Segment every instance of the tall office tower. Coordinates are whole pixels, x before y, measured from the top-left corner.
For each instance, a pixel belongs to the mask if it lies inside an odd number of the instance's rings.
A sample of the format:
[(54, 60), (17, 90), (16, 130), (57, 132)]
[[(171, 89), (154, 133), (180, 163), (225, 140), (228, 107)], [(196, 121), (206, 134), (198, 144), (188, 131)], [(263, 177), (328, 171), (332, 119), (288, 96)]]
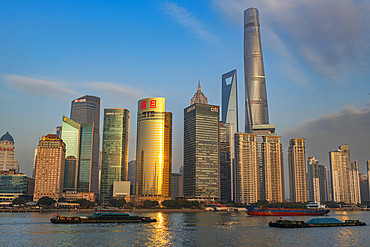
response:
[(361, 173), (359, 175), (360, 191), (361, 203), (363, 204), (367, 204), (369, 201), (369, 191), (368, 178), (365, 174)]
[[(231, 126), (231, 181), (232, 185), (231, 190), (232, 192), (231, 197), (231, 201), (235, 201), (235, 186), (236, 172), (234, 158), (235, 160), (235, 155), (234, 151), (232, 147), (234, 144), (234, 139), (235, 133), (239, 132), (238, 123), (238, 109), (237, 86), (237, 74), (235, 69), (229, 72), (222, 75), (222, 114), (221, 118), (223, 123), (229, 123)], [(227, 80), (230, 79), (230, 83), (228, 85)]]
[(8, 131), (7, 133), (3, 135), (0, 139), (0, 171), (4, 171), (15, 170), (15, 172), (19, 172), (19, 166), (17, 161), (15, 158), (15, 151), (14, 140), (12, 136), (11, 136)]
[(59, 138), (61, 138), (62, 126), (57, 126), (56, 129), (56, 133)]
[(113, 194), (113, 181), (128, 181), (128, 162), (129, 140), (129, 133), (130, 113), (127, 109), (119, 108), (112, 108), (108, 109), (104, 109), (104, 123), (103, 130), (102, 153), (101, 181), (100, 194), (101, 202), (105, 194), (109, 198), (111, 198)]
[[(87, 124), (93, 124), (93, 128), (94, 134), (93, 133), (92, 152), (92, 157), (81, 157), (81, 158), (87, 160), (82, 162), (86, 164), (91, 161), (91, 165), (89, 173), (90, 175), (89, 187), (91, 192), (99, 193), (98, 192), (99, 169), (98, 166), (99, 158), (100, 136), (99, 127), (100, 129), (100, 98), (94, 96), (86, 95), (72, 101), (71, 106), (71, 114), (70, 119), (74, 121), (83, 126)], [(88, 178), (85, 176), (84, 181)], [(87, 171), (84, 172), (87, 174)]]
[(151, 197), (160, 200), (170, 199), (171, 195), (171, 178), (172, 156), (172, 113), (168, 112), (165, 112), (165, 98), (160, 97), (142, 99), (138, 103), (137, 128), (136, 168), (136, 177), (135, 194), (138, 199), (134, 200), (141, 200), (140, 197), (148, 198)]
[(64, 173), (64, 191), (93, 192), (97, 194), (98, 190), (95, 187), (98, 182), (98, 178), (95, 176), (93, 162), (94, 155), (93, 151), (96, 132), (94, 130), (94, 122), (81, 125), (63, 115), (62, 128), (62, 139), (66, 146), (65, 170)]
[(316, 157), (308, 157), (307, 162), (307, 181), (308, 197), (308, 201), (319, 202), (324, 202), (329, 201), (329, 174), (328, 169), (324, 166), (319, 164), (319, 161), (314, 158)]
[(353, 172), (359, 172), (357, 167), (357, 171), (353, 171), (353, 169), (356, 169), (356, 165), (351, 164), (351, 159), (349, 146), (346, 143), (345, 145), (339, 146), (339, 150), (329, 152), (329, 160), (330, 162), (332, 190), (333, 201), (337, 202), (354, 203), (359, 203), (360, 199), (355, 194), (355, 188), (359, 186), (359, 183), (355, 184), (353, 177)]
[(280, 141), (280, 136), (263, 136), (263, 142), (261, 143), (263, 168), (263, 185), (262, 189), (264, 194), (264, 199), (270, 202), (283, 202), (285, 198), (284, 183), (283, 157), (283, 151), (282, 144)]
[(34, 194), (33, 200), (36, 201), (45, 196), (58, 200), (63, 190), (64, 167), (65, 155), (65, 151), (66, 144), (55, 134), (49, 134), (41, 138), (43, 139), (39, 141), (38, 149), (37, 162), (35, 181), (35, 185)]
[(194, 103), (193, 99), (198, 97), (198, 95), (203, 95), (200, 91), (199, 85), (197, 92), (191, 101), (191, 105), (184, 109), (184, 159), (183, 170), (184, 174), (183, 187), (183, 191), (184, 197), (202, 200), (217, 200), (220, 198), (219, 167), (219, 108), (218, 106), (199, 103)]
[(220, 201), (227, 202), (232, 201), (233, 197), (233, 188), (232, 184), (233, 180), (232, 159), (232, 139), (231, 137), (232, 133), (231, 124), (227, 123), (220, 122), (219, 129), (219, 134), (220, 156)]
[(255, 131), (260, 129), (265, 130), (271, 130), (272, 126), (264, 126), (269, 124), (267, 97), (264, 67), (263, 62), (261, 41), (260, 30), (259, 13), (256, 8), (250, 8), (244, 11), (244, 63), (245, 85), (245, 97), (246, 101), (245, 106), (246, 108), (245, 133), (254, 133)]
[(259, 183), (259, 166), (257, 156), (257, 140), (256, 135), (245, 133), (235, 133), (235, 152), (236, 178), (236, 201), (242, 203), (256, 203), (259, 199), (258, 195)]
[(176, 198), (181, 197), (180, 192), (180, 188), (181, 182), (180, 184), (181, 178), (181, 174), (179, 173), (172, 173), (171, 176), (171, 200), (176, 200)]
[(131, 191), (131, 195), (134, 195), (135, 193), (135, 184), (136, 168), (136, 160), (132, 160), (128, 162), (128, 181), (130, 181)]
[(289, 175), (290, 195), (290, 200), (293, 202), (307, 202), (307, 186), (306, 169), (305, 146), (305, 138), (294, 138), (289, 141), (290, 145), (288, 148)]

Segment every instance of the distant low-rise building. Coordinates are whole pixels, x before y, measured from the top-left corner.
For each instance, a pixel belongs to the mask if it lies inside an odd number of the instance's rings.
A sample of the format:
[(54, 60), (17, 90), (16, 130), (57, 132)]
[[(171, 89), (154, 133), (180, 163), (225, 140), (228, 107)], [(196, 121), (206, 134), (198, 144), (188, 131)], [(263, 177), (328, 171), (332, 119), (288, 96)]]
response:
[(11, 204), (14, 199), (20, 197), (26, 200), (32, 200), (32, 198), (34, 191), (35, 180), (32, 178), (26, 176), (26, 174), (18, 173), (14, 170), (10, 170), (8, 171), (0, 171), (0, 205), (7, 205)]

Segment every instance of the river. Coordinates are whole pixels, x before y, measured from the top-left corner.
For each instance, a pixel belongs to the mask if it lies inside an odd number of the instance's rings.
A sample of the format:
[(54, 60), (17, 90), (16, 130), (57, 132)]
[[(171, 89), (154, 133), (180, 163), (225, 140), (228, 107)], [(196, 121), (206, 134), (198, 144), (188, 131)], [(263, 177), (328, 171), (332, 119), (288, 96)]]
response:
[[(157, 219), (156, 223), (100, 224), (51, 224), (50, 219), (56, 213), (0, 213), (0, 236), (1, 246), (313, 246), (317, 247), (324, 246), (369, 246), (370, 242), (370, 212), (362, 211), (338, 211), (330, 213), (328, 217), (334, 217), (340, 220), (351, 219), (358, 219), (369, 224), (368, 226), (348, 227), (318, 228), (288, 229), (270, 228), (267, 223), (280, 217), (268, 217), (246, 216), (246, 212), (170, 212), (166, 213), (156, 212), (132, 213), (142, 216), (149, 216)], [(284, 219), (302, 220), (307, 221), (313, 217), (284, 217)], [(78, 215), (84, 216), (88, 213), (70, 213), (65, 211), (60, 213), (67, 216)]]

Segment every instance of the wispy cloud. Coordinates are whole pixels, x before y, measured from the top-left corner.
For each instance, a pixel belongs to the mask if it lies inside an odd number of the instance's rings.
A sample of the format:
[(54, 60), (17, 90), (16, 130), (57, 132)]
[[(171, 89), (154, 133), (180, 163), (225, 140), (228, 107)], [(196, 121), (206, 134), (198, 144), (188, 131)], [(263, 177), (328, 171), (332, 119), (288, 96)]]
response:
[(207, 41), (214, 42), (216, 39), (207, 29), (203, 23), (199, 20), (190, 12), (186, 9), (174, 3), (167, 2), (163, 4), (162, 9), (163, 10), (165, 14), (169, 15), (177, 22), (195, 34), (202, 39)]
[(63, 83), (53, 81), (45, 80), (24, 76), (9, 74), (7, 74), (2, 76), (5, 82), (14, 89), (27, 94), (49, 98), (65, 100), (75, 96), (79, 95), (79, 93), (69, 88)]
[[(268, 28), (272, 29), (278, 36), (298, 61), (304, 60), (303, 64), (307, 63), (320, 74), (331, 79), (330, 81), (343, 82), (350, 83), (355, 81), (348, 79), (361, 74), (370, 74), (367, 68), (370, 57), (370, 17), (370, 3), (366, 0), (329, 0), (325, 1), (315, 0), (306, 0), (302, 1), (288, 0), (232, 0), (228, 1), (218, 0), (213, 0), (214, 4), (230, 19), (241, 24), (242, 16), (245, 9), (255, 6), (260, 10), (261, 25), (265, 31)], [(266, 40), (265, 44), (273, 48), (277, 45)], [(284, 62), (290, 65), (294, 65), (293, 60)], [(290, 47), (297, 47), (298, 49), (293, 51)], [(278, 56), (279, 50), (275, 49)]]
[(149, 95), (146, 93), (138, 90), (132, 87), (128, 86), (105, 82), (90, 82), (88, 83), (84, 83), (84, 86), (94, 89), (98, 90), (100, 92), (104, 92), (109, 94), (109, 95), (118, 97), (124, 99), (134, 100), (135, 102), (142, 98), (146, 97)]
[(314, 156), (319, 159), (321, 163), (328, 165), (328, 152), (335, 150), (344, 143), (348, 144), (351, 149), (351, 155), (352, 161), (357, 160), (359, 161), (360, 167), (364, 167), (365, 161), (370, 159), (370, 156), (366, 156), (368, 153), (368, 138), (370, 135), (370, 129), (367, 127), (370, 126), (370, 107), (365, 107), (364, 109), (360, 109), (353, 107), (345, 107), (344, 109), (327, 114), (314, 119), (306, 120), (297, 127), (281, 133), (284, 143), (288, 143), (288, 140), (295, 137), (302, 137), (306, 138), (306, 156)]

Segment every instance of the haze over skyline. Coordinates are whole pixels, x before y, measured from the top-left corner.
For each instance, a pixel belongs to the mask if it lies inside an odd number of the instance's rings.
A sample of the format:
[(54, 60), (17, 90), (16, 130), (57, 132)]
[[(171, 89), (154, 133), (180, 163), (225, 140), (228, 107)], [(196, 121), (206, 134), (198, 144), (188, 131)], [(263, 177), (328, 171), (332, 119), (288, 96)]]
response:
[(287, 160), (288, 140), (295, 137), (306, 137), (306, 157), (313, 156), (329, 168), (329, 153), (345, 142), (351, 148), (351, 161), (358, 160), (360, 172), (365, 172), (365, 161), (370, 160), (368, 139), (370, 135), (370, 71), (369, 67), (370, 45), (370, 5), (366, 0), (310, 1), (231, 1), (212, 0), (206, 1), (145, 1), (133, 2), (107, 1), (66, 1), (62, 2), (36, 1), (1, 1), (0, 6), (0, 116), (0, 137), (8, 131), (15, 140), (15, 154), (22, 172), (32, 176), (33, 154), (41, 136), (51, 133), (61, 124), (63, 115), (70, 116), (71, 101), (86, 94), (101, 97), (101, 123), (103, 123), (103, 108), (127, 108), (131, 114), (129, 160), (135, 159), (137, 102), (146, 97), (162, 96), (166, 98), (166, 111), (173, 113), (173, 172), (177, 172), (183, 161), (183, 109), (190, 105), (190, 101), (197, 89), (199, 78), (202, 90), (210, 104), (221, 105), (221, 75), (237, 68), (239, 112), (239, 125), (244, 127), (245, 109), (243, 58), (243, 13), (246, 8), (255, 7), (259, 9), (261, 28), (262, 50), (264, 60), (270, 123), (275, 124), (277, 134), (281, 136), (284, 144), (284, 159)]

